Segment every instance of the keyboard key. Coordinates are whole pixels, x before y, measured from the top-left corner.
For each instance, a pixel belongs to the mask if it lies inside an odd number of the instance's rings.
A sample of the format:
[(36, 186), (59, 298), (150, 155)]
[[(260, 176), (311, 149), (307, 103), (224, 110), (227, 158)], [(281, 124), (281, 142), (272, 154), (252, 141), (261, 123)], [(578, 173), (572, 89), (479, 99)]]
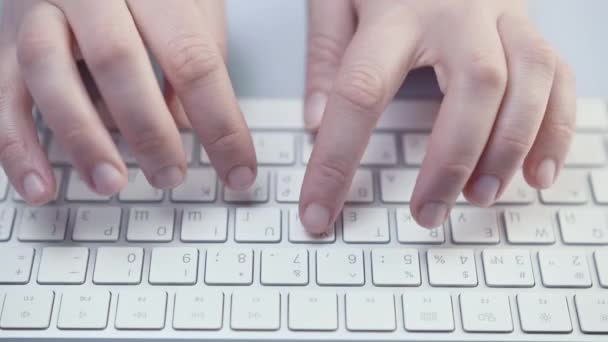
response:
[(601, 210), (576, 208), (574, 209), (563, 209), (559, 211), (558, 215), (563, 241), (567, 244), (608, 244), (608, 221), (605, 213)]
[(112, 196), (106, 196), (100, 195), (91, 190), (88, 185), (84, 182), (75, 170), (72, 170), (69, 174), (69, 178), (66, 195), (66, 200), (71, 201), (101, 202), (109, 201)]
[(414, 332), (448, 332), (455, 330), (451, 297), (448, 293), (440, 292), (410, 292), (402, 296), (404, 324), (407, 331)]
[(247, 285), (253, 283), (253, 259), (254, 257), (253, 250), (245, 248), (228, 248), (212, 247), (207, 250), (205, 274), (205, 283), (212, 285)]
[(180, 247), (157, 247), (152, 250), (150, 265), (149, 282), (155, 285), (191, 285), (195, 284), (197, 280), (198, 260), (198, 251), (196, 248)]
[(346, 314), (346, 328), (350, 331), (394, 331), (396, 327), (395, 306), (393, 294), (389, 293), (356, 292), (345, 294)]
[(374, 199), (373, 175), (371, 170), (366, 170), (362, 169), (356, 171), (353, 177), (352, 183), (350, 188), (346, 196), (346, 203), (372, 203)]
[(304, 292), (294, 292), (289, 294), (288, 317), (288, 323), (289, 329), (297, 331), (333, 331), (338, 329), (338, 307), (336, 294), (327, 292), (310, 291)]
[(38, 275), (38, 283), (43, 284), (83, 284), (86, 276), (89, 256), (89, 250), (85, 247), (47, 247), (42, 249), (42, 253)]
[(298, 209), (289, 209), (289, 241), (293, 243), (309, 243), (313, 244), (324, 243), (331, 243), (335, 241), (335, 225), (332, 225), (328, 232), (323, 233), (319, 234), (312, 234), (307, 231), (301, 223), (299, 219), (299, 214)]
[(27, 289), (13, 289), (7, 293), (0, 320), (0, 328), (5, 329), (46, 329), (49, 327), (53, 305), (54, 295), (53, 291), (45, 289)]
[(594, 197), (596, 202), (600, 204), (608, 204), (608, 171), (600, 170), (595, 170), (591, 172), (590, 179)]
[(183, 212), (182, 217), (181, 236), (181, 240), (187, 242), (219, 242), (226, 241), (227, 237), (228, 211), (226, 208), (186, 208)]
[(460, 295), (461, 312), (463, 321), (463, 329), (468, 332), (492, 332), (505, 333), (513, 331), (513, 323), (508, 295), (497, 293), (464, 293)]
[(118, 197), (120, 201), (127, 202), (160, 202), (163, 198), (163, 190), (152, 187), (149, 183), (143, 172), (139, 169), (128, 169), (128, 181), (126, 186), (120, 193)]
[(218, 330), (222, 328), (224, 300), (223, 292), (206, 289), (202, 290), (198, 289), (196, 290), (182, 290), (177, 292), (175, 296), (175, 306), (173, 314), (173, 328), (177, 330)]
[(477, 277), (474, 254), (472, 250), (458, 249), (429, 249), (427, 252), (427, 260), (429, 275), (429, 281), (432, 286), (477, 286)]
[(6, 197), (7, 192), (8, 188), (8, 179), (4, 170), (0, 167), (0, 200), (4, 200)]
[(532, 287), (535, 283), (529, 251), (516, 249), (497, 249), (486, 249), (482, 252), (483, 264), (487, 285), (491, 287)]
[(294, 151), (295, 145), (295, 138), (293, 134), (287, 133), (253, 133), (252, 137), (256, 153), (258, 163), (264, 165), (264, 164), (281, 165), (289, 165), (295, 163), (295, 155)]
[(211, 162), (209, 157), (206, 151), (202, 145), (200, 148), (200, 160), (201, 164), (206, 165), (211, 165)]
[(538, 252), (540, 268), (543, 284), (547, 287), (590, 287), (592, 283), (590, 278), (589, 269), (584, 253), (568, 250), (542, 250)]
[(0, 241), (8, 241), (11, 235), (16, 214), (16, 210), (14, 207), (4, 206), (0, 206)]
[(608, 297), (606, 294), (576, 294), (575, 296), (576, 310), (578, 314), (581, 331), (594, 334), (603, 333), (608, 333)]
[(141, 278), (144, 252), (142, 248), (134, 247), (99, 247), (97, 253), (93, 282), (96, 284), (114, 284), (119, 285), (140, 284)]
[(505, 227), (508, 241), (513, 244), (552, 244), (555, 242), (554, 227), (554, 221), (553, 216), (546, 211), (533, 208), (526, 208), (524, 209), (509, 209), (504, 212)]
[(566, 299), (563, 295), (551, 294), (540, 294), (528, 293), (517, 295), (517, 301), (519, 312), (521, 327), (524, 332), (531, 333), (568, 333), (572, 331), (570, 316)]
[(309, 268), (308, 261), (308, 251), (305, 249), (283, 248), (274, 248), (270, 249), (266, 248), (261, 253), (261, 283), (264, 285), (307, 285), (309, 276), (308, 273)]
[(346, 243), (388, 243), (390, 238), (389, 233), (388, 210), (383, 208), (372, 208), (346, 207), (343, 210), (343, 238)]
[(528, 204), (532, 203), (536, 200), (537, 194), (536, 190), (529, 186), (525, 180), (522, 172), (517, 172), (513, 177), (510, 182), (496, 202), (498, 204)]
[(258, 170), (258, 174), (256, 179), (254, 183), (248, 190), (244, 191), (237, 191), (224, 187), (224, 201), (228, 202), (232, 202), (261, 203), (269, 201), (269, 172), (262, 170)]
[(594, 252), (594, 256), (595, 260), (596, 268), (598, 275), (599, 281), (602, 287), (608, 288), (608, 250), (599, 250)]
[(540, 191), (542, 202), (548, 204), (585, 204), (588, 200), (587, 182), (586, 173), (578, 170), (564, 169), (560, 174), (556, 181), (551, 187)]
[(278, 330), (280, 327), (280, 294), (276, 292), (244, 291), (239, 291), (232, 294), (231, 311), (231, 328), (235, 330), (246, 330), (250, 331), (259, 330)]
[(414, 187), (418, 171), (412, 170), (392, 170), (384, 169), (380, 173), (381, 198), (383, 202), (392, 203), (409, 203)]
[(109, 291), (100, 289), (88, 289), (84, 290), (75, 290), (67, 291), (62, 294), (58, 321), (57, 325), (59, 329), (98, 330), (104, 330), (107, 326), (110, 301), (111, 296)]
[(35, 208), (29, 207), (22, 210), (16, 224), (18, 230), (19, 240), (24, 241), (49, 241), (47, 242), (64, 240), (69, 214), (69, 208), (43, 207)]
[(602, 99), (588, 98), (579, 98), (577, 101), (577, 111), (576, 128), (582, 130), (606, 130), (608, 127), (608, 118), (606, 115), (606, 104)]
[(602, 135), (590, 133), (578, 133), (574, 135), (569, 152), (565, 161), (565, 166), (585, 166), (592, 167), (603, 166), (606, 161), (606, 151)]
[(452, 231), (452, 238), (455, 243), (474, 244), (495, 244), (500, 241), (497, 215), (495, 211), (491, 209), (461, 208), (454, 208), (450, 214), (450, 219)]
[(289, 169), (285, 170), (281, 170), (277, 171), (277, 175), (276, 200), (282, 203), (296, 203), (299, 201), (300, 193), (301, 188), (305, 171), (304, 169), (294, 169), (290, 170)]
[(444, 230), (443, 226), (431, 229), (429, 229), (419, 226), (414, 219), (409, 208), (398, 208), (396, 211), (397, 233), (397, 238), (400, 243), (431, 244), (440, 244), (445, 241)]
[(125, 291), (121, 292), (118, 296), (118, 300), (115, 325), (116, 329), (123, 330), (160, 330), (164, 328), (165, 322), (167, 296), (164, 291), (149, 289), (137, 289), (139, 290)]
[(281, 210), (278, 208), (237, 208), (235, 215), (235, 240), (238, 242), (279, 242), (281, 239)]
[(363, 285), (365, 281), (364, 272), (363, 252), (359, 249), (338, 248), (334, 249), (316, 250), (317, 284), (322, 285), (338, 286), (342, 285), (346, 286), (351, 285)]
[(406, 164), (410, 166), (419, 166), (421, 165), (427, 150), (430, 139), (430, 134), (409, 133), (402, 136), (402, 142), (404, 150), (404, 159)]
[(375, 286), (419, 286), (421, 282), (420, 267), (418, 251), (415, 249), (393, 248), (379, 248), (371, 250), (372, 266), (372, 279)]
[(74, 227), (73, 235), (72, 237), (74, 241), (99, 242), (103, 242), (117, 241), (119, 237), (122, 209), (115, 207), (80, 207), (77, 212)]
[(140, 208), (131, 208), (128, 224), (127, 237), (127, 241), (144, 242), (167, 242), (173, 240), (173, 231), (174, 227), (175, 213), (173, 208), (159, 207), (152, 207), (146, 208), (142, 207)]
[(34, 256), (34, 249), (30, 247), (4, 247), (0, 248), (0, 268), (0, 284), (25, 284), (29, 282)]
[(67, 153), (54, 136), (50, 136), (47, 154), (49, 161), (53, 164), (70, 164), (71, 160)]
[(212, 202), (216, 200), (217, 175), (213, 169), (189, 169), (183, 183), (171, 191), (171, 200), (175, 202), (186, 202), (197, 203)]
[(394, 135), (389, 133), (376, 133), (371, 136), (365, 152), (361, 160), (361, 165), (393, 165), (397, 163), (397, 157), (396, 140)]

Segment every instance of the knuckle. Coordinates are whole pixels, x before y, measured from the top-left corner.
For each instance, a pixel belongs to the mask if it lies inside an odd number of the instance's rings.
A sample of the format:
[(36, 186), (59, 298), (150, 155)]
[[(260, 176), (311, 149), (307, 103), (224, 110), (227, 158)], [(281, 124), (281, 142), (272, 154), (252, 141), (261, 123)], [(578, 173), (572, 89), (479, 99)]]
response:
[(24, 67), (29, 67), (37, 64), (53, 55), (57, 53), (57, 45), (52, 43), (51, 41), (42, 37), (39, 33), (31, 32), (26, 32), (21, 35), (17, 50), (17, 57), (20, 64)]
[(311, 34), (308, 40), (308, 60), (312, 68), (330, 68), (337, 69), (343, 56), (343, 48), (344, 44), (339, 41), (339, 39), (331, 35), (317, 32)]
[(205, 147), (213, 153), (218, 153), (234, 151), (243, 139), (242, 135), (239, 131), (231, 129), (226, 129), (222, 130), (218, 130), (218, 134), (210, 138)]
[(575, 133), (575, 115), (570, 115), (562, 118), (554, 118), (548, 120), (546, 129), (555, 137), (555, 141), (570, 141)]
[(483, 86), (492, 90), (502, 91), (505, 89), (507, 82), (507, 73), (506, 68), (500, 59), (495, 58), (493, 54), (481, 51), (477, 51), (473, 55), (468, 66), (467, 70), (470, 80), (476, 84), (483, 85)]
[(157, 155), (166, 149), (169, 144), (169, 139), (158, 132), (151, 130), (147, 130), (149, 131), (138, 132), (135, 137), (131, 143), (131, 147), (136, 155), (145, 156), (152, 156)]
[(217, 50), (209, 43), (203, 40), (199, 35), (193, 34), (184, 34), (175, 38), (169, 42), (166, 57), (169, 69), (173, 75), (174, 83), (181, 86), (188, 86), (206, 79), (214, 73), (221, 69), (224, 60)]
[(90, 69), (99, 72), (105, 72), (114, 68), (118, 65), (128, 65), (135, 60), (135, 53), (131, 46), (125, 41), (118, 39), (101, 39), (95, 42), (91, 48), (91, 52), (90, 57), (87, 58), (87, 63)]
[(447, 161), (439, 165), (438, 169), (439, 173), (443, 179), (450, 180), (457, 182), (468, 179), (469, 175), (471, 175), (474, 168), (470, 165), (461, 161)]
[(541, 41), (532, 41), (527, 48), (523, 49), (521, 53), (521, 58), (524, 64), (539, 71), (540, 71), (548, 77), (552, 78), (556, 68), (557, 58), (552, 48), (544, 41), (540, 40)]
[(340, 161), (340, 159), (335, 159), (328, 159), (311, 163), (311, 167), (317, 170), (321, 184), (325, 184), (328, 189), (339, 189), (346, 188), (349, 184), (350, 177), (346, 163)]
[(497, 138), (496, 145), (498, 147), (502, 150), (505, 155), (512, 156), (522, 156), (528, 153), (530, 148), (533, 143), (532, 139), (526, 137), (521, 134), (518, 134), (514, 132), (505, 132)]
[(358, 64), (345, 70), (340, 80), (336, 85), (336, 91), (337, 95), (362, 112), (374, 115), (382, 111), (382, 105), (386, 96), (387, 87), (386, 83), (379, 68), (369, 64)]

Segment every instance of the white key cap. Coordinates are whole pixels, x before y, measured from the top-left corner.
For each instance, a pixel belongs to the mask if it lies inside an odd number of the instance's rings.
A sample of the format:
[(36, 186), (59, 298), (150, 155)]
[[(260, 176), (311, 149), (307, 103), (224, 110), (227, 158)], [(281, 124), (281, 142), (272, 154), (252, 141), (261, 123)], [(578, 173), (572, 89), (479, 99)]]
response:
[(177, 202), (194, 202), (198, 203), (215, 201), (216, 197), (217, 180), (217, 176), (214, 170), (210, 169), (189, 169), (183, 183), (171, 191), (171, 200)]
[(388, 243), (390, 238), (389, 233), (388, 211), (384, 208), (371, 208), (345, 207), (343, 210), (343, 238), (346, 243)]
[(506, 294), (496, 293), (464, 293), (460, 295), (461, 313), (463, 321), (463, 329), (468, 332), (502, 332), (504, 333), (513, 331), (513, 324), (509, 300), (509, 298)]
[(306, 135), (303, 137), (302, 150), (301, 148), (302, 156), (302, 163), (307, 165), (311, 156), (314, 145), (314, 137), (311, 135)]
[(143, 172), (139, 169), (128, 169), (128, 182), (124, 189), (119, 194), (119, 200), (125, 202), (157, 202), (162, 200), (163, 196), (163, 190), (152, 187), (148, 182)]
[(539, 262), (543, 284), (547, 287), (589, 287), (592, 285), (586, 257), (584, 253), (571, 250), (542, 250), (538, 252)]
[(383, 202), (392, 203), (409, 203), (414, 187), (418, 171), (416, 170), (390, 170), (386, 169), (380, 171), (380, 176), (381, 198)]
[(277, 179), (276, 196), (277, 201), (283, 203), (297, 203), (299, 200), (300, 192), (304, 176), (305, 170), (294, 169), (278, 170), (277, 172), (276, 179)]
[(424, 293), (418, 292), (410, 292), (402, 296), (403, 306), (403, 313), (405, 329), (412, 332), (446, 332), (454, 330), (454, 321), (451, 297), (448, 293), (438, 292), (428, 292)]
[(608, 204), (608, 171), (600, 170), (595, 170), (591, 172), (590, 179), (594, 197), (596, 202), (602, 204)]
[(599, 280), (602, 287), (608, 288), (608, 250), (599, 250), (594, 253), (594, 257)]
[(332, 331), (338, 329), (338, 307), (336, 294), (327, 292), (311, 291), (295, 292), (289, 294), (288, 317), (288, 323), (289, 329), (297, 331)]
[(2, 313), (0, 316), (0, 328), (5, 329), (46, 329), (49, 327), (53, 305), (54, 295), (53, 291), (45, 289), (14, 289), (7, 293)]
[(373, 174), (371, 170), (364, 169), (360, 169), (355, 172), (351, 185), (346, 197), (346, 203), (372, 203), (374, 198)]
[(529, 186), (525, 180), (523, 176), (522, 172), (518, 172), (512, 177), (511, 181), (502, 194), (496, 201), (497, 204), (529, 204), (535, 201), (537, 194), (536, 190)]
[(253, 283), (253, 250), (244, 248), (226, 248), (212, 247), (207, 250), (205, 274), (205, 283), (212, 285), (246, 285)]
[(223, 292), (206, 289), (202, 290), (198, 289), (196, 290), (182, 290), (176, 293), (175, 298), (175, 305), (173, 315), (173, 328), (177, 330), (221, 330), (222, 324), (224, 301), (224, 297)]
[(311, 234), (304, 228), (299, 219), (299, 214), (298, 209), (289, 209), (289, 241), (295, 243), (331, 243), (335, 241), (335, 225), (332, 225), (328, 232), (323, 233), (319, 234)]
[(0, 241), (6, 241), (10, 238), (16, 214), (16, 210), (14, 207), (4, 206), (0, 206)]
[(563, 241), (568, 244), (608, 244), (608, 221), (605, 213), (600, 210), (576, 208), (574, 209), (563, 209), (559, 211), (558, 215)]
[(227, 237), (228, 210), (225, 208), (185, 208), (182, 215), (181, 238), (182, 241), (191, 242), (209, 242), (218, 241), (216, 242), (226, 241)]
[(429, 249), (427, 252), (427, 260), (429, 275), (429, 281), (432, 286), (477, 286), (477, 277), (474, 254), (472, 250), (458, 249)]
[(606, 105), (603, 99), (589, 98), (579, 98), (577, 101), (577, 109), (576, 128), (582, 130), (604, 130), (608, 128), (608, 118), (606, 114)]
[(397, 238), (400, 243), (410, 243), (433, 244), (440, 244), (445, 241), (444, 230), (443, 226), (431, 229), (429, 229), (419, 226), (412, 216), (409, 208), (398, 208), (396, 211), (397, 233)]
[(606, 294), (576, 294), (575, 296), (576, 310), (578, 314), (580, 328), (585, 333), (592, 333), (596, 334), (601, 333), (608, 333), (608, 297)]
[(48, 150), (47, 155), (51, 163), (56, 164), (70, 164), (71, 160), (67, 153), (54, 136), (52, 136), (49, 140)]
[(294, 135), (290, 133), (253, 133), (252, 137), (256, 153), (258, 164), (289, 165), (295, 163), (295, 152), (294, 154), (295, 142)]
[(580, 170), (564, 169), (561, 173), (553, 185), (549, 188), (540, 191), (541, 199), (543, 203), (552, 204), (583, 204), (587, 202), (589, 197), (588, 192), (587, 177), (585, 172)]
[(402, 142), (404, 150), (404, 154), (405, 164), (413, 166), (417, 166), (421, 165), (427, 150), (428, 145), (430, 138), (430, 134), (409, 133), (411, 134), (404, 134), (402, 137)]
[(173, 208), (160, 207), (154, 208), (153, 207), (147, 208), (142, 207), (140, 208), (131, 208), (128, 224), (127, 237), (128, 241), (148, 242), (152, 241), (167, 242), (173, 240), (173, 231), (174, 227), (175, 213)]
[(235, 240), (238, 242), (279, 242), (281, 239), (281, 210), (278, 208), (237, 208), (235, 215)]
[(206, 151), (202, 145), (200, 148), (200, 160), (201, 164), (206, 165), (211, 165), (211, 162), (209, 157)]
[(43, 284), (84, 284), (87, 271), (89, 252), (88, 248), (82, 247), (47, 247), (42, 249), (42, 253), (38, 276), (38, 283)]
[(139, 290), (125, 291), (121, 292), (118, 296), (118, 300), (115, 325), (116, 329), (151, 330), (159, 330), (164, 328), (167, 300), (167, 294), (163, 291), (148, 289), (137, 289)]
[(100, 289), (88, 289), (86, 290), (73, 290), (67, 291), (62, 294), (60, 311), (57, 325), (59, 329), (100, 330), (107, 328), (110, 300), (111, 296), (109, 291)]
[(398, 248), (378, 248), (372, 250), (371, 254), (372, 260), (372, 279), (375, 286), (419, 286), (421, 282), (420, 267), (418, 251), (416, 249)]
[(64, 239), (69, 213), (69, 208), (63, 208), (45, 207), (33, 208), (29, 207), (23, 209), (16, 223), (19, 239), (22, 241), (60, 241)]
[(508, 241), (513, 244), (551, 244), (555, 242), (554, 227), (554, 220), (552, 215), (546, 211), (533, 208), (528, 208), (524, 209), (509, 209), (504, 212), (504, 217), (506, 233)]
[(265, 170), (258, 170), (258, 174), (256, 179), (254, 183), (248, 190), (244, 191), (237, 191), (224, 187), (224, 201), (229, 202), (254, 202), (258, 203), (267, 202), (269, 199), (269, 172)]
[(362, 251), (358, 249), (341, 248), (331, 249), (316, 250), (317, 283), (320, 285), (332, 285), (336, 286), (343, 285), (363, 285), (365, 281), (364, 272), (364, 264)]
[(394, 331), (396, 327), (395, 306), (393, 294), (389, 293), (357, 292), (345, 294), (346, 316), (346, 328), (350, 331)]
[(454, 208), (450, 214), (450, 219), (452, 231), (452, 238), (455, 243), (491, 244), (495, 244), (500, 241), (499, 234), (499, 229), (497, 215), (495, 211), (491, 209), (463, 208)]
[(0, 166), (0, 200), (3, 200), (6, 196), (7, 191), (8, 187), (8, 179), (3, 169)]
[(0, 250), (0, 270), (0, 284), (25, 284), (29, 282), (34, 255), (34, 249), (29, 247), (2, 247)]
[(196, 248), (178, 247), (157, 247), (152, 250), (150, 265), (149, 282), (155, 285), (167, 284), (172, 285), (191, 285), (195, 284), (197, 279), (198, 259), (198, 251)]
[(100, 195), (91, 190), (88, 185), (84, 182), (75, 170), (72, 170), (69, 174), (69, 178), (66, 195), (66, 200), (71, 201), (102, 202), (110, 200), (110, 196), (106, 196)]
[(308, 261), (308, 250), (299, 248), (298, 249), (290, 248), (275, 248), (271, 249), (265, 248), (261, 253), (261, 283), (265, 285), (304, 285), (308, 284), (309, 277), (308, 272), (309, 268)]
[(142, 248), (132, 247), (100, 247), (97, 252), (93, 281), (96, 284), (140, 284), (141, 278), (144, 252)]
[(482, 253), (484, 271), (487, 285), (491, 287), (530, 287), (534, 286), (535, 282), (531, 264), (529, 251), (525, 250), (511, 249), (485, 249)]
[(104, 241), (117, 241), (119, 237), (120, 227), (122, 212), (121, 208), (111, 207), (80, 207), (77, 212), (74, 227), (73, 235), (72, 237), (74, 241), (93, 241), (97, 242)]
[(517, 295), (517, 301), (519, 312), (521, 326), (523, 331), (529, 333), (568, 333), (572, 331), (570, 316), (566, 299), (563, 295), (551, 294), (540, 294), (528, 293)]
[(371, 136), (365, 152), (361, 160), (361, 165), (393, 165), (397, 163), (397, 159), (396, 140), (394, 135), (389, 133), (376, 133)]
[(606, 150), (604, 144), (603, 138), (600, 134), (586, 133), (579, 133), (574, 135), (569, 152), (566, 158), (565, 163), (566, 166), (587, 166), (591, 167), (604, 165), (606, 161)]
[(280, 294), (276, 292), (244, 291), (239, 291), (232, 294), (231, 309), (231, 320), (230, 324), (232, 329), (237, 330), (278, 330), (280, 327)]

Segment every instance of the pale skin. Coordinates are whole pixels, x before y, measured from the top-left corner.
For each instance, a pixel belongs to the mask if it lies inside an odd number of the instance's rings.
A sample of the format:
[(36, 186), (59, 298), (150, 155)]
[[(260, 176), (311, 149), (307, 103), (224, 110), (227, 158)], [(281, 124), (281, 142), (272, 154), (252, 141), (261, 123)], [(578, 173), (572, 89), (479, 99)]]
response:
[[(551, 186), (561, 170), (573, 133), (575, 121), (575, 80), (572, 72), (529, 21), (524, 0), (419, 1), (415, 0), (310, 0), (309, 5), (309, 38), (304, 123), (318, 135), (301, 191), (300, 214), (303, 223), (312, 233), (326, 231), (338, 216), (355, 171), (380, 114), (394, 96), (409, 71), (426, 65), (434, 68), (444, 97), (410, 204), (415, 219), (424, 227), (435, 227), (443, 222), (461, 191), (471, 203), (485, 207), (493, 204), (521, 167), (528, 184), (538, 189)], [(255, 180), (256, 162), (252, 141), (235, 98), (225, 66), (225, 31), (223, 2), (214, 0), (132, 0), (92, 1), (58, 0), (6, 0), (0, 38), (0, 159), (14, 187), (31, 204), (42, 205), (51, 198), (56, 186), (48, 160), (37, 141), (31, 117), (32, 99), (38, 106), (51, 130), (67, 151), (80, 175), (95, 192), (107, 195), (116, 193), (126, 184), (126, 169), (103, 124), (115, 125), (127, 139), (151, 185), (169, 189), (181, 183), (186, 171), (186, 158), (179, 141), (178, 126), (191, 126), (205, 147), (220, 178), (231, 188), (245, 189)], [(78, 58), (87, 64), (109, 112), (100, 114), (87, 95), (75, 65)], [(146, 48), (166, 75), (167, 85), (164, 95), (155, 79)]]

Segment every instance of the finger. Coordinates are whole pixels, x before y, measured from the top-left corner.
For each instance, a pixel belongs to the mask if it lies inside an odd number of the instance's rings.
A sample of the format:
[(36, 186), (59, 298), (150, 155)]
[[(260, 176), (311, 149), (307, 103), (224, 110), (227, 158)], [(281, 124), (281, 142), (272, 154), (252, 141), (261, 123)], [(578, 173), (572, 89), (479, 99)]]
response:
[(411, 209), (420, 225), (430, 228), (438, 226), (444, 222), (453, 204), (471, 175), (489, 138), (505, 89), (507, 81), (506, 62), (498, 34), (496, 30), (479, 30), (479, 27), (490, 28), (495, 27), (495, 19), (483, 18), (480, 20), (467, 20), (459, 34), (458, 47), (448, 48), (449, 41), (441, 42), (443, 46), (442, 65), (439, 67), (445, 69), (446, 81), (446, 93), (434, 125), (427, 152), (419, 173), (410, 204)]
[[(174, 88), (194, 129), (201, 141), (219, 175), (230, 188), (241, 190), (247, 188), (254, 182), (256, 171), (256, 158), (251, 137), (238, 105), (221, 52), (213, 36), (205, 25), (206, 17), (191, 0), (181, 1), (179, 6), (163, 0), (133, 0), (128, 2), (143, 35), (169, 81)], [(159, 21), (166, 24), (159, 27)]]
[(19, 60), (24, 78), (46, 122), (53, 132), (55, 137), (71, 157), (81, 176), (91, 188), (101, 194), (110, 195), (119, 191), (126, 182), (126, 168), (107, 131), (100, 120), (88, 96), (81, 80), (71, 52), (70, 33), (65, 17), (59, 9), (47, 3), (41, 3), (30, 11), (23, 23), (19, 39)]
[(168, 81), (164, 80), (163, 92), (165, 100), (170, 111), (171, 112), (176, 123), (179, 128), (191, 128), (191, 125), (183, 106), (172, 85)]
[(465, 188), (465, 194), (472, 203), (482, 206), (491, 206), (515, 173), (521, 166), (534, 141), (546, 109), (555, 71), (556, 58), (552, 50), (526, 18), (504, 15), (499, 20), (498, 28), (505, 52), (509, 76), (509, 81), (500, 111), (494, 125), (493, 132), (473, 175)]
[(304, 110), (304, 122), (307, 128), (315, 130), (319, 128), (324, 110), (327, 103), (327, 98), (341, 62), (344, 52), (351, 40), (355, 30), (355, 15), (351, 0), (336, 0), (332, 1), (318, 0), (310, 0), (308, 4), (308, 41), (306, 87)]
[(326, 230), (338, 215), (356, 169), (380, 114), (394, 95), (410, 67), (418, 36), (415, 25), (388, 25), (380, 20), (362, 19), (360, 27), (346, 51), (333, 88), (329, 96), (328, 103), (305, 176), (301, 191), (300, 204), (300, 215), (303, 225), (310, 231), (318, 233)]
[(99, 89), (101, 94), (119, 129), (127, 141), (150, 183), (157, 188), (173, 188), (183, 181), (186, 170), (186, 157), (176, 125), (165, 102), (145, 47), (125, 2), (121, 1), (97, 2), (64, 1), (62, 6), (72, 26), (83, 56)]
[(563, 165), (575, 130), (576, 110), (576, 86), (575, 77), (569, 66), (562, 61), (558, 59), (554, 80), (545, 115), (538, 134), (532, 147), (524, 162), (524, 175), (529, 184), (538, 188), (546, 188), (552, 185), (557, 177)]

